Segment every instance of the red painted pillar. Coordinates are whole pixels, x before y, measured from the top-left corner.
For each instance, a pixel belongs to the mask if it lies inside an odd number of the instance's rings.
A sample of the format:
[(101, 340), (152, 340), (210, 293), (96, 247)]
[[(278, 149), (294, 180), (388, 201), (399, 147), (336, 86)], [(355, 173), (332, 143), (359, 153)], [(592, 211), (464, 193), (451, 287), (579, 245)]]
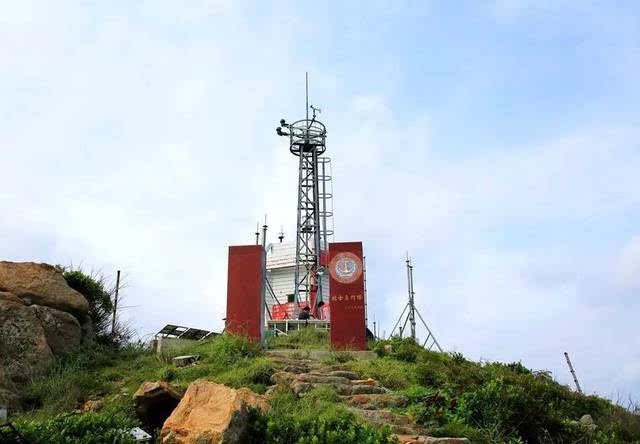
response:
[(335, 349), (343, 349), (366, 350), (366, 342), (365, 311), (363, 269), (363, 251), (361, 242), (343, 242), (329, 244), (329, 260), (331, 321), (331, 346)]
[(228, 260), (227, 304), (226, 325), (226, 332), (245, 335), (256, 341), (261, 341), (264, 333), (264, 318), (265, 295), (263, 269), (264, 270), (265, 253), (261, 245), (250, 245), (248, 246), (230, 246)]

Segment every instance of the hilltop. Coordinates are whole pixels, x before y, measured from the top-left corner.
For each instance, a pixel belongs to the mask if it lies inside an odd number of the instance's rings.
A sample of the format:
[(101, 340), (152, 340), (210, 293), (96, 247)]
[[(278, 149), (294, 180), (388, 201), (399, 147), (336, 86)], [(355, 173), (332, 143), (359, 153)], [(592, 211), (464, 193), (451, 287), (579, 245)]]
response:
[[(254, 442), (284, 443), (305, 442), (391, 442), (393, 424), (379, 428), (365, 421), (351, 406), (351, 399), (341, 395), (340, 385), (308, 385), (303, 397), (285, 385), (272, 390), (274, 375), (283, 373), (283, 361), (273, 349), (293, 349), (286, 358), (314, 368), (339, 369), (363, 379), (370, 379), (391, 390), (388, 395), (404, 401), (385, 407), (396, 417), (410, 418), (411, 426), (428, 431), (430, 436), (467, 437), (474, 443), (613, 443), (640, 442), (640, 418), (602, 398), (578, 394), (554, 381), (545, 373), (531, 371), (519, 363), (478, 363), (467, 360), (462, 355), (430, 352), (407, 339), (373, 342), (368, 347), (379, 357), (368, 360), (356, 360), (350, 352), (329, 352), (326, 332), (305, 330), (287, 337), (270, 338), (267, 351), (241, 337), (222, 335), (159, 355), (139, 344), (117, 348), (98, 344), (80, 347), (55, 359), (54, 364), (45, 376), (35, 378), (25, 387), (21, 413), (12, 418), (17, 428), (32, 443), (131, 442), (123, 431), (140, 423), (136, 417), (132, 395), (144, 381), (165, 381), (183, 390), (200, 378), (236, 388), (246, 387), (259, 394), (266, 394), (271, 408), (267, 413), (254, 411), (250, 426)], [(201, 357), (196, 365), (176, 367), (171, 358), (184, 354), (195, 354)], [(587, 413), (595, 423), (589, 426), (578, 421)], [(322, 350), (315, 363), (308, 359)]]

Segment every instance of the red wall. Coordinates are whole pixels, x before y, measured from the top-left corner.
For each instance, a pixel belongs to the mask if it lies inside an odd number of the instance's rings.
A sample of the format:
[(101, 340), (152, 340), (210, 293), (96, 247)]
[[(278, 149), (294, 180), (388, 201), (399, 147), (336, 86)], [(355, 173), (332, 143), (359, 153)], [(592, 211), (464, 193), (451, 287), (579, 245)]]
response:
[(261, 245), (251, 245), (247, 246), (230, 246), (228, 260), (227, 302), (226, 331), (232, 333), (245, 335), (257, 341), (261, 341), (264, 328), (264, 302), (263, 271), (264, 251)]
[(363, 254), (361, 242), (343, 242), (339, 243), (330, 243), (329, 248), (330, 300), (331, 312), (331, 342), (332, 348), (362, 350), (366, 349), (365, 307), (363, 266), (362, 262)]

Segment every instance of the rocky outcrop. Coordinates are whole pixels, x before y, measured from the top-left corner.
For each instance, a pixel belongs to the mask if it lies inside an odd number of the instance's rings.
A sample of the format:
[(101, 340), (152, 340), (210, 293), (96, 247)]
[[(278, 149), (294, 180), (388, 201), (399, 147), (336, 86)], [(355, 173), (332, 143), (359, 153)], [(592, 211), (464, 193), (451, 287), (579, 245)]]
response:
[(54, 354), (58, 354), (68, 352), (81, 343), (82, 333), (80, 324), (74, 316), (68, 313), (53, 308), (35, 305), (28, 307), (33, 311), (43, 327), (46, 340), (51, 350)]
[(30, 262), (15, 263), (15, 262), (0, 261), (0, 291), (10, 292), (21, 299), (28, 305), (36, 304), (45, 306), (71, 313), (77, 316), (83, 316), (87, 314), (89, 306), (83, 295), (68, 286), (61, 271), (48, 264), (41, 264)]
[(154, 382), (144, 382), (133, 395), (136, 414), (141, 421), (151, 430), (160, 428), (179, 403), (183, 396), (183, 392), (179, 389), (163, 381), (158, 381)]
[(27, 262), (19, 263), (0, 261), (0, 370), (0, 405), (16, 406), (22, 386), (35, 376), (45, 374), (53, 360), (53, 355), (67, 352), (82, 342), (92, 341), (95, 336), (88, 313), (89, 304), (83, 295), (68, 286), (61, 271), (50, 265)]
[(0, 365), (0, 406), (10, 407), (11, 409), (17, 406), (18, 398), (15, 392), (16, 390), (12, 383), (6, 377), (4, 371), (4, 365)]
[(5, 386), (9, 384), (16, 386), (20, 386), (27, 382), (32, 376), (45, 373), (52, 361), (53, 354), (46, 340), (44, 328), (33, 310), (24, 304), (3, 298), (0, 302), (0, 363), (4, 371)]
[(165, 422), (161, 432), (162, 444), (195, 444), (242, 443), (246, 442), (246, 433), (248, 429), (249, 413), (249, 406), (267, 410), (267, 404), (264, 398), (247, 389), (236, 390), (223, 385), (201, 380), (191, 383), (177, 407)]

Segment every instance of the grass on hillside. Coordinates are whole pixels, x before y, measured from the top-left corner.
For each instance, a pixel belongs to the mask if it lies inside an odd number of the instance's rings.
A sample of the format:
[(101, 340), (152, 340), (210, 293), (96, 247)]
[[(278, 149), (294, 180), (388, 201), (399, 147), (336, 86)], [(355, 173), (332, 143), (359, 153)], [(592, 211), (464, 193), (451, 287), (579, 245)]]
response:
[[(409, 405), (397, 412), (406, 412), (433, 435), (467, 437), (475, 443), (640, 443), (640, 418), (601, 398), (581, 395), (539, 373), (534, 373), (520, 364), (475, 363), (458, 354), (437, 353), (426, 351), (410, 340), (393, 340), (370, 344), (381, 358), (370, 361), (353, 360), (348, 352), (332, 354), (331, 361), (343, 363), (365, 378), (370, 377), (409, 399)], [(117, 350), (103, 346), (84, 348), (58, 358), (47, 376), (34, 379), (26, 390), (25, 410), (15, 422), (33, 443), (128, 442), (126, 437), (112, 433), (137, 423), (133, 410), (132, 395), (143, 381), (165, 380), (185, 389), (193, 380), (202, 378), (234, 387), (248, 387), (263, 394), (275, 369), (273, 362), (263, 354), (260, 347), (240, 337), (222, 335), (211, 340), (195, 343), (161, 356), (139, 347), (127, 347)], [(387, 432), (374, 430), (362, 423), (349, 412), (332, 389), (318, 390), (300, 400), (288, 389), (278, 391), (271, 400), (272, 410), (266, 414), (253, 411), (253, 441), (275, 443), (314, 442), (320, 443), (387, 442)], [(270, 340), (270, 347), (296, 346), (302, 355), (306, 349), (328, 348), (326, 333), (310, 330)], [(72, 415), (71, 411), (88, 399), (103, 399), (103, 407), (96, 413)], [(171, 364), (171, 358), (183, 354), (200, 354), (198, 365), (179, 368)], [(595, 432), (575, 422), (585, 413), (592, 415), (598, 427)], [(394, 351), (388, 354), (383, 347), (391, 344)]]
[(303, 329), (293, 332), (288, 335), (284, 335), (272, 336), (267, 339), (267, 347), (271, 349), (329, 349), (328, 331), (322, 329), (308, 328), (303, 328)]
[[(25, 410), (14, 420), (17, 427), (31, 443), (44, 444), (128, 443), (132, 441), (120, 431), (138, 424), (134, 412), (132, 395), (143, 381), (164, 380), (185, 390), (192, 381), (202, 378), (234, 387), (246, 387), (263, 394), (275, 369), (271, 360), (264, 356), (260, 347), (244, 338), (230, 335), (223, 335), (172, 350), (163, 357), (140, 347), (128, 347), (118, 350), (105, 346), (83, 347), (67, 355), (56, 358), (55, 364), (47, 375), (33, 380), (26, 389)], [(363, 423), (336, 401), (338, 395), (320, 390), (301, 400), (290, 390), (280, 390), (271, 401), (273, 408), (268, 414), (254, 412), (252, 431), (256, 442), (281, 443), (307, 442), (330, 443), (387, 443), (388, 430), (378, 431)], [(89, 399), (103, 399), (103, 407), (96, 413), (72, 414), (73, 410)], [(178, 368), (172, 364), (172, 357), (186, 354), (199, 354), (200, 358), (198, 365)], [(0, 432), (0, 442), (9, 442)]]

